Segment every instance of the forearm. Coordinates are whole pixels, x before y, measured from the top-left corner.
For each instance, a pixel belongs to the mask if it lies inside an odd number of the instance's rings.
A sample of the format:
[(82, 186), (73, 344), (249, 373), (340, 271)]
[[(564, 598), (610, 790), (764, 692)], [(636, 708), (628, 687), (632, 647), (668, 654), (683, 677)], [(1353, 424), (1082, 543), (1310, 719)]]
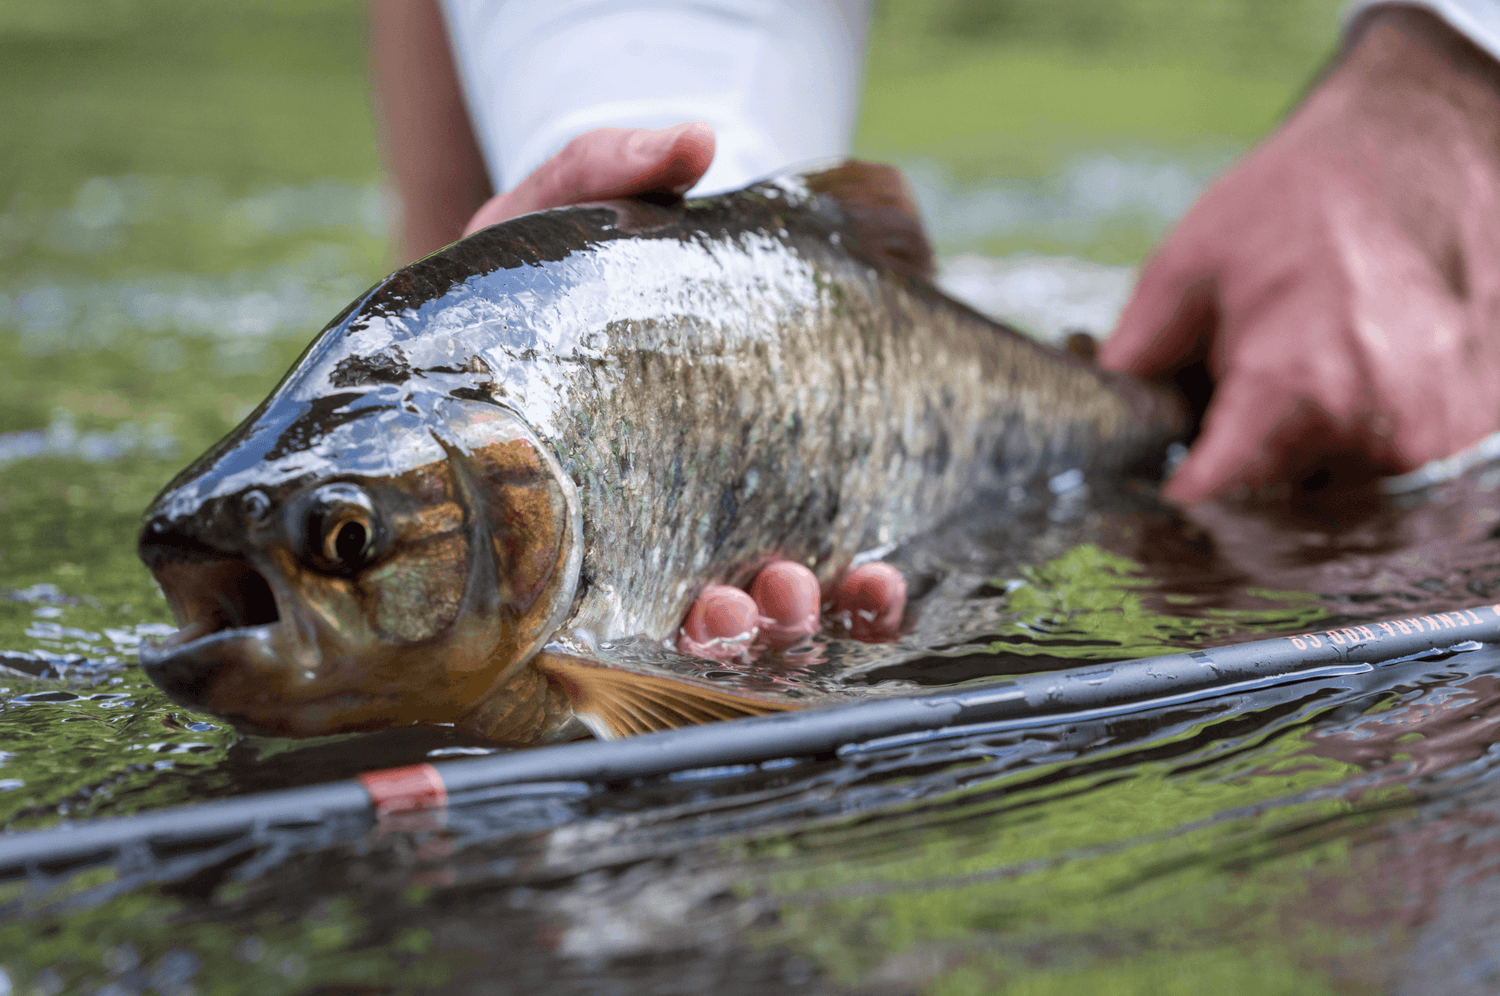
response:
[(376, 112), (384, 158), (402, 201), (401, 258), (405, 260), (428, 254), (461, 237), (466, 222), (491, 194), (489, 178), (469, 120), (455, 72), (437, 0), (371, 0), (369, 6), (370, 52)]

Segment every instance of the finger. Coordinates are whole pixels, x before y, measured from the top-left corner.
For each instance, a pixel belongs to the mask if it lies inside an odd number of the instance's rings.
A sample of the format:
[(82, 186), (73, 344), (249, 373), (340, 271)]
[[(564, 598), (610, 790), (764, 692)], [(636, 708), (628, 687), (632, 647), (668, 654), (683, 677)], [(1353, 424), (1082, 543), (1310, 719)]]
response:
[(1361, 267), (1357, 316), (1351, 323), (1372, 394), (1371, 414), (1359, 422), (1362, 447), (1378, 468), (1403, 474), (1430, 460), (1449, 455), (1485, 436), (1496, 423), (1495, 399), (1500, 370), (1484, 345), (1488, 338), (1471, 325), (1466, 301), (1456, 299), (1449, 284), (1427, 259), (1393, 238), (1363, 256), (1377, 259)]
[(833, 608), (836, 613), (848, 613), (850, 633), (854, 638), (870, 642), (881, 642), (893, 639), (898, 633), (906, 602), (906, 583), (898, 570), (890, 564), (876, 562), (864, 564), (851, 571), (840, 580), (832, 595)]
[(1273, 269), (1271, 276), (1226, 287), (1216, 350), (1222, 364), (1219, 381), (1202, 420), (1201, 433), (1163, 493), (1171, 501), (1188, 503), (1222, 496), (1242, 486), (1291, 483), (1332, 455), (1368, 449), (1368, 418), (1358, 414), (1372, 409), (1366, 358), (1350, 345), (1348, 301), (1316, 273), (1301, 272), (1289, 277)]
[(749, 591), (762, 617), (762, 631), (767, 643), (774, 647), (788, 647), (817, 632), (820, 627), (821, 592), (817, 577), (805, 565), (791, 561), (776, 561), (759, 571)]
[(1162, 493), (1170, 501), (1185, 504), (1221, 497), (1240, 487), (1262, 485), (1285, 479), (1292, 465), (1311, 467), (1318, 455), (1341, 447), (1335, 432), (1336, 418), (1300, 390), (1279, 384), (1267, 377), (1231, 376), (1222, 381), (1206, 413), (1202, 433)]
[(714, 157), (715, 141), (711, 127), (700, 120), (659, 130), (601, 128), (580, 135), (510, 191), (493, 198), (478, 211), (465, 229), (465, 235), (520, 214), (543, 209), (661, 191), (682, 194), (704, 176)]
[(747, 592), (737, 588), (721, 585), (707, 586), (692, 607), (682, 629), (692, 638), (701, 643), (717, 640), (737, 639), (751, 633), (757, 626), (759, 614), (755, 601)]
[(1191, 215), (1166, 239), (1152, 256), (1137, 283), (1116, 326), (1098, 350), (1097, 361), (1102, 368), (1147, 377), (1170, 373), (1201, 357), (1202, 345), (1214, 324), (1215, 285), (1213, 260), (1195, 238)]
[(530, 197), (523, 209), (528, 210), (658, 191), (684, 192), (706, 172), (713, 158), (715, 144), (712, 128), (701, 120), (658, 130), (605, 128), (587, 132), (571, 141), (559, 154), (520, 183), (514, 191), (520, 202)]

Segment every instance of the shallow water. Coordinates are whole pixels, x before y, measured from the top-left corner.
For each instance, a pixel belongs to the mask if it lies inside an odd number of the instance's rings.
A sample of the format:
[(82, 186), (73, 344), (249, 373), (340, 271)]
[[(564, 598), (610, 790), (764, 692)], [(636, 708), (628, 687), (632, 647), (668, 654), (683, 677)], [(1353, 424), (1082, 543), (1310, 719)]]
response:
[(14, 967), (43, 991), (101, 988), (166, 991), (189, 981), (200, 991), (306, 992), (333, 981), (389, 991), (436, 984), (445, 992), (833, 992), (993, 992), (1011, 983), (1032, 991), (1204, 992), (1371, 991), (1488, 992), (1495, 900), (1485, 882), (1492, 865), (1497, 654), (1485, 651), (1109, 720), (700, 772), (624, 785), (543, 784), (438, 818), (409, 816), (377, 827), (327, 825), (280, 831), (169, 867), (159, 860), (76, 875), (72, 903), (0, 927)]
[[(0, 950), (20, 992), (317, 992), (329, 984), (455, 992), (908, 992), (1079, 991), (1150, 992), (1487, 991), (1496, 979), (1487, 952), (1500, 923), (1486, 876), (1492, 864), (1500, 649), (1477, 649), (1101, 719), (1064, 717), (1022, 730), (846, 747), (836, 753), (617, 782), (519, 785), (447, 812), (276, 827), (216, 847), (126, 855), (108, 865), (7, 884)], [(900, 643), (874, 648), (831, 641), (792, 678), (831, 686), (924, 687), (1470, 605), (1500, 586), (1496, 469), (1487, 467), (1397, 502), (1322, 498), (1256, 509), (1213, 508), (1186, 522), (1132, 489), (1076, 488), (939, 532), (895, 554), (920, 592)], [(248, 739), (166, 703), (129, 662), (130, 647), (161, 624), (108, 625), (121, 609), (43, 583), (12, 595), (8, 684), (0, 703), (8, 823), (23, 827), (344, 777), (371, 768), (482, 751), (439, 730), (301, 742)]]

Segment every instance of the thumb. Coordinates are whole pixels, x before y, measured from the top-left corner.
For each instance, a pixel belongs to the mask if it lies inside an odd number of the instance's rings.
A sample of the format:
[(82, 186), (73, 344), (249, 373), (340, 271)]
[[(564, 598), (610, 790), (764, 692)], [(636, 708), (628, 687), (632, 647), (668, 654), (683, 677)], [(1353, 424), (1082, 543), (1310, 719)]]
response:
[(471, 218), (464, 235), (521, 214), (567, 205), (660, 192), (682, 194), (701, 179), (713, 160), (716, 142), (710, 125), (699, 121), (657, 130), (600, 128), (579, 135), (509, 191), (492, 198)]

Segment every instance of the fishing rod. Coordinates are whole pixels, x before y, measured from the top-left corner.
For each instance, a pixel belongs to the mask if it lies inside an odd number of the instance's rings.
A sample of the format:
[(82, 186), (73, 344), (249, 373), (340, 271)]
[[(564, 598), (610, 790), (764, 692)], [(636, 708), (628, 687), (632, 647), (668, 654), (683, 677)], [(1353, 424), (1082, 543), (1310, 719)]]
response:
[(468, 805), (516, 795), (686, 771), (829, 753), (845, 756), (933, 740), (1103, 718), (1294, 682), (1359, 674), (1436, 653), (1461, 652), (1500, 642), (1500, 604), (1334, 628), (1220, 647), (1021, 676), (964, 689), (747, 718), (637, 736), (614, 742), (584, 741), (459, 760), (367, 772), (355, 779), (0, 835), (0, 881), (59, 877), (97, 864), (159, 862), (218, 849), (280, 829), (310, 828), (335, 821), (357, 835), (388, 816)]

